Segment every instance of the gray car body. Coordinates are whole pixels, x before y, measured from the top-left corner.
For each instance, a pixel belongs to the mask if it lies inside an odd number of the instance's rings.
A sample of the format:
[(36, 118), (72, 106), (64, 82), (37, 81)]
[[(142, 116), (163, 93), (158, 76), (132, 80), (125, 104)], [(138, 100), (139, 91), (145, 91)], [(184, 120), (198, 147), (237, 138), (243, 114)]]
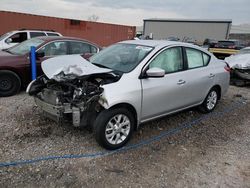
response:
[[(190, 44), (178, 42), (168, 41), (138, 40), (131, 41), (125, 41), (120, 43), (136, 44), (139, 45), (149, 46), (154, 48), (142, 61), (135, 69), (128, 73), (124, 73), (119, 81), (111, 84), (103, 85), (104, 91), (101, 98), (100, 103), (106, 110), (117, 105), (128, 105), (136, 111), (137, 124), (143, 123), (154, 119), (186, 109), (195, 106), (202, 104), (211, 88), (215, 86), (219, 87), (221, 96), (225, 94), (229, 86), (230, 75), (224, 68), (226, 64), (220, 61), (212, 54), (205, 50), (197, 46)], [(163, 77), (153, 78), (149, 77), (145, 78), (139, 78), (141, 74), (151, 62), (152, 58), (156, 56), (164, 50), (176, 46), (187, 47), (199, 50), (206, 53), (211, 57), (208, 65), (204, 67), (193, 69), (167, 74)]]

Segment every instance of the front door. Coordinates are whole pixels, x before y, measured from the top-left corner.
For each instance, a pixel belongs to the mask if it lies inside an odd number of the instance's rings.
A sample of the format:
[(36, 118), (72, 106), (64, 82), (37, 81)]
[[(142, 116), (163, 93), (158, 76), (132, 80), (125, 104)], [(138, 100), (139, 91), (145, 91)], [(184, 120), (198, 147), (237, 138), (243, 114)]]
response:
[(176, 110), (185, 106), (188, 100), (186, 99), (187, 95), (185, 92), (188, 86), (185, 80), (185, 75), (183, 59), (183, 52), (182, 47), (172, 47), (161, 52), (151, 61), (148, 67), (149, 69), (153, 67), (157, 67), (165, 70), (165, 76), (158, 78), (145, 78), (141, 80), (142, 84), (142, 91), (143, 95), (142, 104), (142, 121), (147, 120), (153, 117), (156, 117), (169, 112)]

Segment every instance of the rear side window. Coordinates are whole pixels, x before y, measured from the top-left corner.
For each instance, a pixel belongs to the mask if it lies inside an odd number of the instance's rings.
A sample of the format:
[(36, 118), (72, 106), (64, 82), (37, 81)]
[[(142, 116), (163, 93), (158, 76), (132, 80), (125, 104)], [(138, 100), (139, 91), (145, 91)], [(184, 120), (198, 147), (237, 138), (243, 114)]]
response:
[(70, 44), (70, 54), (82, 54), (91, 53), (91, 45), (90, 45), (86, 43), (74, 41), (71, 41)]
[(98, 51), (96, 47), (91, 45), (91, 53), (94, 54), (98, 52), (96, 51)]
[(59, 36), (59, 34), (55, 33), (47, 33), (48, 36)]
[(20, 33), (16, 33), (11, 36), (7, 39), (5, 40), (11, 39), (11, 42), (9, 43), (20, 43), (26, 40), (27, 40), (27, 32), (18, 32)]
[(188, 63), (188, 67), (189, 69), (201, 67), (208, 65), (208, 64), (210, 60), (210, 56), (203, 52), (195, 49), (190, 48), (186, 48), (186, 52)]
[(42, 36), (46, 36), (46, 34), (42, 32), (30, 32), (30, 37), (32, 38)]

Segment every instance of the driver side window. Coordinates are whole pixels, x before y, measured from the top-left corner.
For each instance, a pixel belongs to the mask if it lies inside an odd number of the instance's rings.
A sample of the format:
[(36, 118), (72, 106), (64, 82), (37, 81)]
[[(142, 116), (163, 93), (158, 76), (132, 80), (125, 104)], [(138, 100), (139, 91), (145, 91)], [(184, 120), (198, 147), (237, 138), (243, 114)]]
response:
[(179, 71), (183, 70), (183, 64), (182, 51), (181, 47), (174, 47), (165, 50), (156, 56), (152, 61), (149, 66), (149, 68), (157, 67), (162, 69), (165, 70), (165, 73), (170, 73)]

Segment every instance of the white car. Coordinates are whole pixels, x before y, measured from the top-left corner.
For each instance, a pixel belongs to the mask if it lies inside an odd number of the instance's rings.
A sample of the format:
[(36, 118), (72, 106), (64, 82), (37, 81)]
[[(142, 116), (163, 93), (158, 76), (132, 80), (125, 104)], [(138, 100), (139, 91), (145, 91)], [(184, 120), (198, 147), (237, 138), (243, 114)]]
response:
[(232, 75), (244, 80), (250, 80), (250, 47), (246, 47), (246, 48), (241, 49), (238, 53), (229, 57), (225, 58), (225, 60), (229, 65), (232, 70)]
[(54, 31), (46, 30), (30, 30), (20, 29), (22, 30), (11, 31), (0, 36), (0, 50), (7, 49), (16, 45), (28, 39), (41, 36), (63, 36), (59, 33)]
[(219, 61), (214, 55), (199, 47), (191, 44), (171, 41), (137, 40), (131, 41), (124, 41), (108, 47), (91, 57), (89, 62), (78, 56), (62, 56), (53, 58), (43, 61), (42, 66), (45, 75), (38, 78), (28, 86), (27, 91), (30, 95), (34, 96), (36, 104), (43, 110), (46, 116), (58, 122), (69, 121), (76, 127), (88, 127), (93, 129), (96, 140), (102, 146), (108, 149), (116, 149), (122, 147), (130, 138), (134, 130), (138, 128), (139, 124), (198, 105), (203, 112), (211, 112), (216, 106), (218, 101), (226, 92), (229, 86), (229, 68), (223, 61)]

